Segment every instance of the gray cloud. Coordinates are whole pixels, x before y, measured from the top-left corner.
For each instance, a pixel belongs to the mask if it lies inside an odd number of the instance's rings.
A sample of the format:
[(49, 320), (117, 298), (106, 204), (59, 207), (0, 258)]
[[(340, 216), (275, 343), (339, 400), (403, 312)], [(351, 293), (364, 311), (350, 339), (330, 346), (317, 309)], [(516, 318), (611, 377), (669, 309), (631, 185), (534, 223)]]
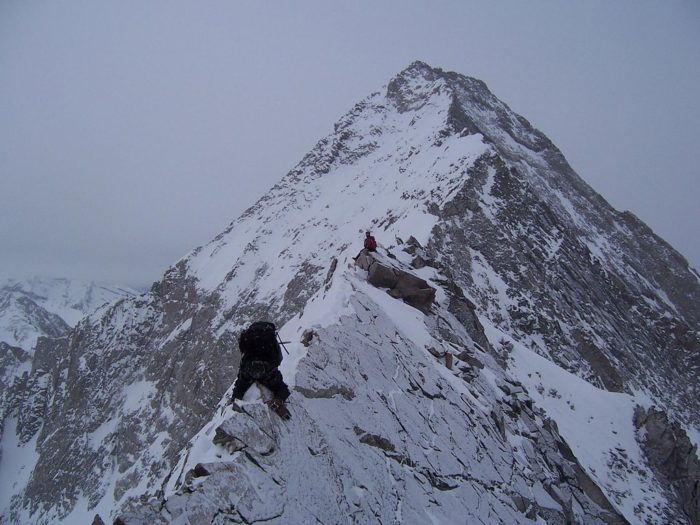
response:
[(483, 79), (498, 96), (547, 134), (561, 149), (583, 178), (619, 209), (631, 209), (700, 268), (700, 247), (696, 230), (700, 220), (697, 139), (700, 135), (700, 106), (695, 95), (700, 81), (700, 9), (696, 2), (426, 2), (320, 2), (275, 3), (209, 2), (202, 4), (169, 1), (93, 3), (73, 1), (57, 3), (5, 0), (0, 6), (0, 276), (18, 276), (37, 273), (139, 284), (156, 280), (167, 265), (212, 237), (292, 167), (347, 109), (415, 59)]

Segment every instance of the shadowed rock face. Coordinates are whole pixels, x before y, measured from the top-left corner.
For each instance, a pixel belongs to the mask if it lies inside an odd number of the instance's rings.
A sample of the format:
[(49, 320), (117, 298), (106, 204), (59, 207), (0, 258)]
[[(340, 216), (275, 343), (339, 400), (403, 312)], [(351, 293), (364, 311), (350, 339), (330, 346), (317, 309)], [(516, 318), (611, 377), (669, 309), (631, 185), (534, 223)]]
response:
[(657, 476), (668, 489), (671, 494), (670, 498), (693, 525), (700, 524), (700, 461), (697, 454), (697, 447), (691, 443), (686, 433), (681, 426), (670, 421), (665, 413), (653, 407), (648, 410), (639, 407), (635, 414), (635, 425), (638, 430), (638, 437), (645, 453)]
[[(18, 433), (26, 441), (38, 432), (41, 455), (24, 494), (36, 510), (54, 505), (59, 495), (63, 503), (57, 512), (59, 516), (70, 508), (80, 491), (87, 492), (96, 503), (106, 494), (105, 474), (113, 469), (123, 474), (111, 493), (117, 501), (146, 476), (164, 477), (185, 443), (211, 416), (213, 409), (235, 378), (239, 356), (234, 333), (222, 329), (220, 302), (216, 294), (202, 295), (181, 264), (174, 267), (144, 296), (126, 299), (81, 322), (67, 339), (57, 340), (46, 339), (38, 346), (31, 375), (15, 389), (23, 392), (18, 403)], [(225, 313), (239, 322), (268, 316), (269, 309), (242, 305)], [(155, 441), (163, 449), (157, 455), (147, 451)], [(102, 435), (102, 442), (92, 443), (90, 434)]]
[(4, 342), (0, 342), (0, 377), (4, 378), (5, 377), (11, 375), (12, 371), (16, 369), (20, 365), (30, 360), (30, 356), (28, 352), (19, 347), (10, 345)]
[(574, 330), (573, 334), (574, 340), (580, 341), (578, 351), (581, 356), (590, 366), (592, 370), (600, 379), (604, 387), (608, 390), (614, 392), (621, 392), (625, 389), (622, 379), (617, 371), (603, 352), (588, 338), (580, 332)]
[[(18, 371), (24, 366), (31, 362), (31, 357), (26, 351), (19, 347), (13, 346), (0, 341), (0, 437), (4, 431), (5, 421), (13, 412), (12, 408), (18, 404), (18, 398), (22, 399), (22, 393), (27, 390), (28, 386), (25, 381), (15, 379)], [(0, 459), (1, 461), (3, 452), (0, 448)]]
[[(669, 252), (666, 244), (652, 235), (645, 237), (643, 247), (620, 214), (605, 204), (568, 189), (569, 194), (557, 197), (539, 187), (560, 184), (568, 175), (549, 163), (525, 177), (522, 164), (510, 164), (497, 156), (483, 156), (471, 169), (470, 180), (439, 213), (442, 220), (436, 227), (426, 252), (450, 270), (455, 281), (491, 320), (527, 341), (539, 336), (547, 343), (545, 348), (534, 347), (568, 370), (573, 370), (595, 384), (612, 391), (629, 391), (630, 387), (647, 389), (662, 405), (674, 407), (683, 420), (698, 424), (700, 416), (696, 375), (700, 369), (699, 337), (697, 330), (697, 305), (667, 304), (661, 283), (669, 278), (657, 273), (658, 265), (647, 267), (637, 262), (648, 259), (650, 251), (669, 264), (668, 273), (684, 277), (685, 295), (698, 295), (698, 281), (687, 266)], [(560, 200), (567, 199), (569, 210), (563, 209)], [(505, 296), (494, 294), (497, 288), (505, 291)]]
[(30, 374), (16, 380), (3, 396), (3, 422), (9, 416), (16, 416), (16, 433), (23, 444), (36, 437), (39, 456), (22, 497), (13, 499), (12, 509), (0, 518), (16, 523), (27, 509), (42, 523), (54, 523), (68, 514), (82, 492), (93, 505), (105, 498), (116, 501), (125, 500), (130, 489), (144, 483), (152, 490), (157, 490), (190, 437), (211, 417), (215, 406), (235, 379), (238, 365), (237, 331), (251, 321), (262, 318), (271, 319), (281, 325), (305, 304), (305, 299), (315, 288), (312, 283), (321, 267), (306, 266), (291, 280), (281, 301), (264, 304), (253, 300), (256, 283), (250, 283), (247, 300), (225, 305), (217, 291), (203, 291), (188, 271), (184, 259), (172, 268), (142, 296), (130, 297), (103, 308), (78, 324), (68, 337), (61, 339), (39, 339)]

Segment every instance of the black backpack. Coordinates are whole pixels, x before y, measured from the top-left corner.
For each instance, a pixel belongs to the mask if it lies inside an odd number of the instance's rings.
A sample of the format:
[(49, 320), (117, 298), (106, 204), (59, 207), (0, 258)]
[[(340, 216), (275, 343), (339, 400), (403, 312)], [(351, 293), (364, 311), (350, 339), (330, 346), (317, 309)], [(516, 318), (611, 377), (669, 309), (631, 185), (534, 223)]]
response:
[(239, 339), (239, 348), (243, 356), (249, 359), (262, 360), (269, 362), (277, 366), (282, 362), (282, 354), (280, 345), (278, 341), (276, 329), (275, 325), (270, 322), (259, 321), (253, 323), (240, 334)]

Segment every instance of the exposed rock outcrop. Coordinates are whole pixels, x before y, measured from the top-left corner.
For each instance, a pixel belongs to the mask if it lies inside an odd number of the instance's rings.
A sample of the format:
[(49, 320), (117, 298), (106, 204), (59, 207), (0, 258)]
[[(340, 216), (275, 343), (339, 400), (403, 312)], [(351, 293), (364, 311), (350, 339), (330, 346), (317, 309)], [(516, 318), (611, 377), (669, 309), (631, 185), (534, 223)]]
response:
[(646, 410), (639, 406), (635, 413), (635, 425), (638, 430), (638, 438), (647, 457), (662, 485), (668, 488), (672, 495), (672, 500), (676, 501), (692, 525), (700, 525), (700, 460), (697, 453), (697, 446), (692, 444), (683, 428), (677, 423), (670, 421), (664, 412), (654, 407)]
[(374, 286), (388, 289), (387, 293), (393, 297), (399, 299), (425, 313), (429, 312), (435, 298), (436, 291), (423, 279), (403, 269), (384, 263), (369, 252), (363, 251), (356, 260), (357, 265), (368, 272), (367, 281)]

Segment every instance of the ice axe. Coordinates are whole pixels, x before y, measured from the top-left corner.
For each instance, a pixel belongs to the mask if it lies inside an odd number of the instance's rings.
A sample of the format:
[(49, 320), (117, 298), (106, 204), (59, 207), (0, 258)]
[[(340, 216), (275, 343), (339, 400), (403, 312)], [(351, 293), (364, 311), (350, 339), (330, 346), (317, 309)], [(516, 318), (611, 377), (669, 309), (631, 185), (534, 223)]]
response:
[(288, 356), (289, 355), (290, 355), (285, 345), (285, 343), (290, 343), (290, 341), (282, 341), (280, 336), (278, 332), (277, 334), (277, 337), (278, 341), (284, 349)]

